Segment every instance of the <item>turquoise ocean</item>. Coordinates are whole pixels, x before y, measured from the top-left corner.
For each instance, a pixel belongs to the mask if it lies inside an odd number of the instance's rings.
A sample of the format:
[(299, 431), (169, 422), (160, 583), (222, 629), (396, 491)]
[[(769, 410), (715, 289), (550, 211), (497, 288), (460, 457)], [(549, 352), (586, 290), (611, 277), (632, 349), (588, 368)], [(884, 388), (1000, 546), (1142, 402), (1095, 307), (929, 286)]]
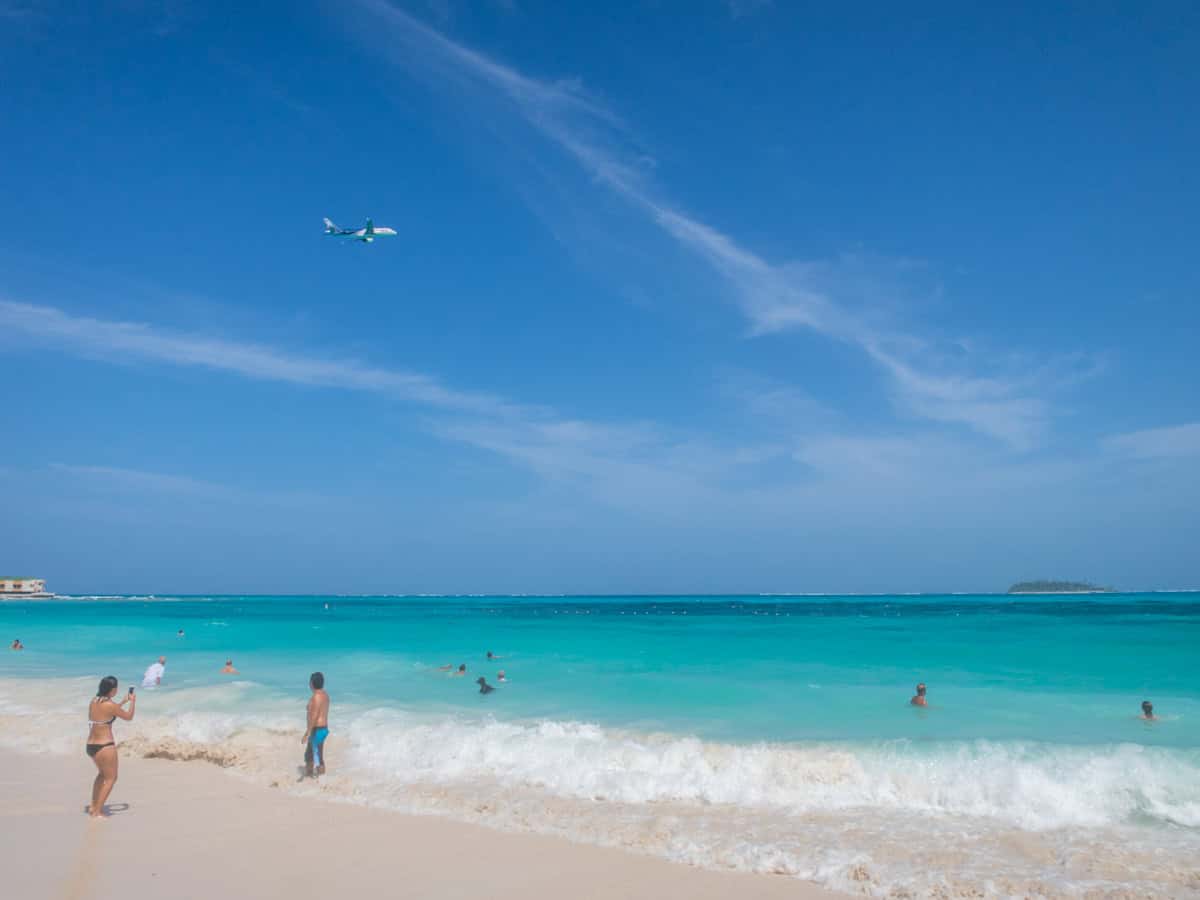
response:
[[(706, 866), (781, 873), (872, 896), (1200, 896), (1200, 593), (1060, 596), (292, 597), (96, 597), (0, 603), (0, 640), (22, 639), (28, 650), (0, 655), (0, 743), (20, 749), (82, 755), (86, 702), (103, 674), (134, 684), (157, 655), (168, 656), (165, 684), (139, 693), (138, 719), (118, 732), (124, 752), (219, 764), (239, 775), (290, 790), (627, 848)], [(307, 678), (323, 670), (333, 702), (328, 777), (320, 784), (296, 782)], [(928, 683), (928, 710), (907, 704), (917, 681)], [(1153, 700), (1159, 720), (1138, 719), (1142, 700)], [(481, 696), (474, 680), (481, 675), (498, 689)], [(468, 677), (452, 677), (438, 667), (461, 664)], [(241, 674), (217, 674), (228, 657)]]

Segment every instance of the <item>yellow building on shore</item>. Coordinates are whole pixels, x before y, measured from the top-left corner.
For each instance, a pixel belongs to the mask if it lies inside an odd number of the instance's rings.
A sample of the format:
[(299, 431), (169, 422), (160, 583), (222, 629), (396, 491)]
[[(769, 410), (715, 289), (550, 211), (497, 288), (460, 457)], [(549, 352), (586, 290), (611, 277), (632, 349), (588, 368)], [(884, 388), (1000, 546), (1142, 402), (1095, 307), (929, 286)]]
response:
[(43, 579), (16, 577), (8, 577), (0, 576), (0, 595), (38, 595), (45, 594), (45, 583)]

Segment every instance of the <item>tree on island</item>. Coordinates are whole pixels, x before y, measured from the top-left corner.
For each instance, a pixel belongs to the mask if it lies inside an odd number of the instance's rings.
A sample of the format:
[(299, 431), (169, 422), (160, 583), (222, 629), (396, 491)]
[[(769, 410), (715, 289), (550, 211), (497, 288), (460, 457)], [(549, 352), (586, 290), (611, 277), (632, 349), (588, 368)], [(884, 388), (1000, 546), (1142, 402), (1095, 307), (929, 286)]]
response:
[(1113, 587), (1101, 586), (1086, 582), (1047, 580), (1033, 580), (1020, 582), (1013, 585), (1008, 589), (1008, 594), (1041, 593), (1107, 593), (1116, 592)]

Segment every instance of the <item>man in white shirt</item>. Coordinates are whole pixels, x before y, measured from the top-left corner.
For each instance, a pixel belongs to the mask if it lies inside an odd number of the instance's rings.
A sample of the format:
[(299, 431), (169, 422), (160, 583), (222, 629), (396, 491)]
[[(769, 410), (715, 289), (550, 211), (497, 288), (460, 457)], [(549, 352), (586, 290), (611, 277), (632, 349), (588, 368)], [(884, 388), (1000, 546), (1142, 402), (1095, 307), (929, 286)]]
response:
[(142, 686), (147, 688), (161, 685), (162, 679), (165, 673), (165, 666), (166, 660), (165, 656), (160, 656), (156, 662), (151, 664), (146, 670), (143, 677)]

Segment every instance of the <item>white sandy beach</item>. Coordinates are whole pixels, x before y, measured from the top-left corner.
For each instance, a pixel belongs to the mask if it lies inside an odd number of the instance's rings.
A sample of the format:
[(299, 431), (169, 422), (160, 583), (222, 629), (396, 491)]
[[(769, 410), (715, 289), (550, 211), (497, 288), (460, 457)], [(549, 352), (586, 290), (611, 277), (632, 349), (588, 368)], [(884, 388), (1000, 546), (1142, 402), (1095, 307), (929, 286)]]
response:
[(120, 780), (111, 799), (112, 819), (94, 824), (82, 812), (95, 770), (81, 749), (77, 758), (6, 752), (2, 785), (5, 801), (0, 810), (0, 861), (5, 897), (23, 900), (139, 900), (177, 898), (325, 900), (330, 897), (521, 898), (694, 898), (819, 898), (839, 895), (790, 877), (712, 872), (610, 849), (582, 845), (549, 836), (501, 833), (482, 827), (299, 796), (253, 784), (209, 765), (122, 756)]

